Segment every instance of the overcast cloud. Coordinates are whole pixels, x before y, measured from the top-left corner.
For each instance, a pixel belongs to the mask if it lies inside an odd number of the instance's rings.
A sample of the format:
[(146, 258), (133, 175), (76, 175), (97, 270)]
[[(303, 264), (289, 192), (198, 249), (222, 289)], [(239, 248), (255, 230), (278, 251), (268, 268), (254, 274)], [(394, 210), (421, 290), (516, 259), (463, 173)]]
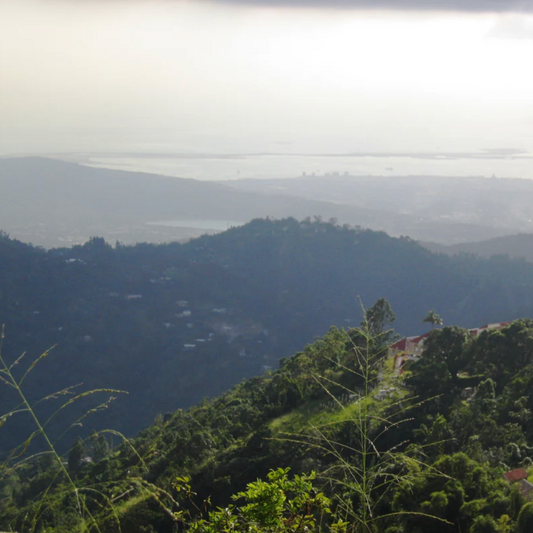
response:
[(294, 7), (329, 9), (333, 8), (367, 10), (382, 10), (436, 11), (469, 12), (478, 13), (487, 12), (500, 13), (519, 12), (528, 13), (533, 12), (533, 0), (527, 0), (515, 1), (507, 0), (214, 0), (217, 2), (231, 4), (252, 5), (266, 7)]
[[(533, 14), (526, 13), (532, 2), (428, 2), (372, 0), (372, 7), (387, 6), (397, 10), (364, 10), (371, 2), (360, 0), (267, 0), (0, 0), (0, 154), (107, 151), (120, 152), (203, 152), (226, 153), (261, 152), (326, 153), (429, 151), (433, 153), (509, 148), (533, 151), (533, 74), (529, 67), (533, 53)], [(319, 7), (350, 6), (362, 9), (296, 9), (303, 5)], [(430, 5), (449, 9), (446, 13), (422, 11)], [(515, 13), (479, 13), (513, 8)]]

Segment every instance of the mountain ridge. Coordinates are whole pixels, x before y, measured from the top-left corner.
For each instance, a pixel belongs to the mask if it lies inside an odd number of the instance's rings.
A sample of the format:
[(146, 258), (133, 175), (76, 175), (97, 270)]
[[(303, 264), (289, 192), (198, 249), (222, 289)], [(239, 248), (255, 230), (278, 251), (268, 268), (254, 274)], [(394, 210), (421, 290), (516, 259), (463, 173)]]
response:
[(261, 374), (332, 326), (350, 328), (362, 319), (361, 302), (366, 305), (385, 296), (398, 314), (397, 330), (404, 335), (418, 331), (429, 308), (435, 309), (447, 323), (460, 323), (470, 328), (494, 321), (508, 321), (533, 313), (533, 266), (523, 261), (503, 259), (452, 258), (433, 254), (408, 238), (392, 238), (383, 233), (337, 226), (317, 220), (258, 220), (213, 236), (206, 236), (181, 244), (123, 246), (110, 247), (102, 238), (94, 238), (82, 246), (45, 251), (4, 237), (0, 238), (0, 292), (0, 321), (6, 325), (5, 357), (13, 362), (25, 351), (33, 358), (51, 346), (57, 345), (41, 371), (41, 379), (29, 378), (33, 386), (32, 397), (49, 393), (52, 386), (66, 387), (84, 381), (89, 388), (102, 386), (130, 391), (109, 414), (99, 413), (97, 428), (106, 422), (130, 436), (158, 414), (190, 406), (205, 397), (220, 393), (245, 377)]
[(455, 255), (463, 253), (468, 253), (477, 255), (481, 257), (489, 257), (499, 255), (506, 255), (512, 258), (523, 258), (530, 262), (533, 262), (533, 234), (527, 233), (498, 237), (478, 242), (464, 243), (446, 246), (435, 243), (425, 242), (420, 242), (421, 245), (433, 252), (438, 253), (444, 253), (450, 255)]

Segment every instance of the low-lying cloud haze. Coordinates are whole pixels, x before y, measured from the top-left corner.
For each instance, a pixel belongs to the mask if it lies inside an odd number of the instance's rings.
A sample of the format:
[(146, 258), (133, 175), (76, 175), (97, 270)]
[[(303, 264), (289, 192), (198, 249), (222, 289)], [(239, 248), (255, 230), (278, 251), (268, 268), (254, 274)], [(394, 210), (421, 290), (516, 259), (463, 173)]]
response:
[(0, 8), (0, 155), (33, 153), (50, 154), (71, 152), (226, 153), (267, 152), (272, 153), (467, 152), (507, 148), (533, 152), (533, 75), (529, 66), (533, 52), (533, 2), (473, 1), (422, 1), (304, 0), (130, 1), (2, 0)]
[(494, 0), (207, 0), (213, 2), (238, 4), (267, 7), (310, 7), (322, 9), (328, 9), (337, 8), (359, 10), (380, 10), (439, 11), (474, 12), (474, 13), (485, 12), (507, 13), (512, 12), (523, 12), (527, 13), (533, 11), (533, 3), (529, 0), (516, 1)]

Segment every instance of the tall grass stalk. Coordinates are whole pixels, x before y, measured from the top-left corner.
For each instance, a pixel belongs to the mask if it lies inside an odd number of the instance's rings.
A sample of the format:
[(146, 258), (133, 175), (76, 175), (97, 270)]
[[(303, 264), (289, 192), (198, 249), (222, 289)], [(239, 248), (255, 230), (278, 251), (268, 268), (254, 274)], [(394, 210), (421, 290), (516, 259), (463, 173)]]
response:
[[(50, 353), (51, 349), (44, 352), (31, 363), (20, 379), (16, 378), (13, 372), (14, 367), (20, 364), (25, 354), (23, 354), (10, 365), (5, 361), (3, 354), (3, 348), (5, 336), (5, 329), (2, 325), (0, 336), (0, 382), (14, 390), (19, 400), (18, 404), (7, 412), (0, 415), (0, 428), (12, 417), (24, 413), (30, 416), (33, 426), (33, 430), (23, 443), (15, 447), (0, 465), (0, 483), (24, 465), (43, 456), (50, 456), (57, 469), (57, 473), (53, 477), (50, 483), (39, 496), (32, 516), (28, 516), (23, 527), (25, 531), (34, 531), (45, 510), (54, 506), (65, 494), (55, 495), (53, 500), (48, 499), (48, 494), (60, 477), (65, 481), (68, 494), (73, 496), (80, 517), (81, 531), (94, 531), (98, 533), (102, 533), (98, 521), (89, 507), (83, 494), (93, 491), (102, 496), (101, 492), (89, 487), (79, 487), (65, 464), (64, 457), (57, 451), (57, 444), (71, 428), (81, 425), (81, 421), (91, 414), (105, 408), (116, 396), (124, 391), (112, 389), (96, 389), (73, 395), (74, 386), (50, 394), (33, 404), (29, 400), (23, 388), (23, 384), (28, 376)], [(73, 423), (56, 439), (52, 440), (48, 428), (51, 422), (62, 413), (65, 408), (82, 399), (98, 393), (112, 394), (109, 399), (94, 408), (88, 410)], [(43, 422), (37, 415), (34, 407), (47, 400), (60, 398), (71, 396)], [(44, 442), (44, 450), (26, 455), (34, 440), (40, 437)]]
[[(351, 355), (350, 364), (327, 358), (338, 369), (353, 376), (358, 384), (357, 392), (321, 374), (312, 376), (345, 416), (322, 424), (311, 424), (310, 431), (304, 431), (297, 434), (288, 433), (281, 439), (305, 444), (331, 457), (333, 464), (321, 473), (322, 479), (330, 485), (336, 495), (338, 518), (344, 522), (352, 524), (351, 529), (354, 533), (375, 533), (380, 530), (380, 522), (405, 514), (426, 516), (442, 522), (447, 522), (441, 518), (426, 514), (388, 510), (383, 511), (383, 505), (397, 487), (413, 480), (420, 471), (431, 472), (431, 475), (444, 475), (432, 468), (424, 462), (423, 448), (410, 447), (408, 441), (400, 442), (390, 449), (384, 449), (380, 442), (391, 431), (398, 430), (413, 419), (408, 412), (422, 404), (404, 392), (397, 392), (396, 396), (378, 401), (373, 398), (380, 380), (395, 380), (392, 369), (387, 376), (384, 369), (389, 346), (381, 340), (391, 338), (389, 330), (375, 335), (365, 319), (360, 328), (346, 332), (346, 344)], [(353, 443), (339, 442), (331, 433), (339, 424), (349, 424), (355, 438)], [(348, 405), (330, 391), (342, 389), (356, 400)]]

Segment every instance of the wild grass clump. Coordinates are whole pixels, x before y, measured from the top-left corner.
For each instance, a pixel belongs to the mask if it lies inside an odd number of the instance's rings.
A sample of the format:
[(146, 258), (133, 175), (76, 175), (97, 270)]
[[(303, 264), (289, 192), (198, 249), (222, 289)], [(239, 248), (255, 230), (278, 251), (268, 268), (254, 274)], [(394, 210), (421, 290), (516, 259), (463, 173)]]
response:
[[(387, 358), (389, 343), (392, 337), (391, 331), (383, 328), (383, 320), (377, 327), (367, 310), (362, 326), (345, 332), (346, 354), (342, 361), (332, 360), (344, 374), (353, 377), (343, 382), (357, 383), (357, 388), (353, 389), (321, 374), (313, 375), (330, 399), (331, 409), (320, 412), (291, 413), (275, 424), (277, 438), (303, 444), (327, 458), (326, 465), (320, 475), (321, 481), (329, 486), (334, 498), (336, 517), (343, 522), (351, 524), (351, 531), (359, 533), (374, 533), (383, 530), (387, 523), (392, 524), (401, 514), (416, 514), (442, 522), (447, 521), (430, 513), (395, 511), (392, 501), (394, 492), (401, 486), (408, 486), (423, 471), (438, 476), (444, 476), (424, 462), (424, 451), (419, 447), (412, 446), (407, 439), (402, 439), (403, 426), (408, 426), (413, 420), (409, 412), (418, 407), (421, 403), (396, 386), (393, 368)], [(297, 416), (299, 431), (283, 432), (285, 428), (294, 427), (290, 416)], [(384, 387), (390, 392), (382, 399), (376, 395)]]
[[(124, 391), (106, 388), (81, 391), (79, 385), (53, 392), (35, 401), (31, 400), (26, 388), (26, 378), (49, 357), (53, 349), (45, 351), (24, 368), (25, 353), (9, 364), (2, 353), (5, 335), (3, 326), (0, 335), (0, 384), (2, 397), (9, 398), (10, 407), (0, 415), (0, 431), (8, 431), (17, 428), (17, 421), (29, 428), (21, 442), (0, 456), (0, 512), (3, 518), (0, 529), (22, 533), (43, 532), (89, 532), (120, 531), (120, 508), (126, 495), (141, 500), (153, 497), (165, 507), (166, 494), (161, 497), (162, 491), (138, 477), (132, 476), (126, 480), (96, 483), (83, 477), (83, 470), (94, 460), (101, 460), (113, 454), (107, 438), (111, 435), (119, 438), (132, 454), (137, 456), (140, 471), (144, 469), (144, 461), (127, 438), (112, 429), (94, 432), (84, 439), (80, 436), (89, 417), (107, 408)], [(67, 412), (75, 405), (83, 404), (74, 421), (65, 424)], [(67, 439), (75, 442), (70, 448), (64, 444)], [(25, 509), (23, 514), (17, 511), (21, 508)]]

